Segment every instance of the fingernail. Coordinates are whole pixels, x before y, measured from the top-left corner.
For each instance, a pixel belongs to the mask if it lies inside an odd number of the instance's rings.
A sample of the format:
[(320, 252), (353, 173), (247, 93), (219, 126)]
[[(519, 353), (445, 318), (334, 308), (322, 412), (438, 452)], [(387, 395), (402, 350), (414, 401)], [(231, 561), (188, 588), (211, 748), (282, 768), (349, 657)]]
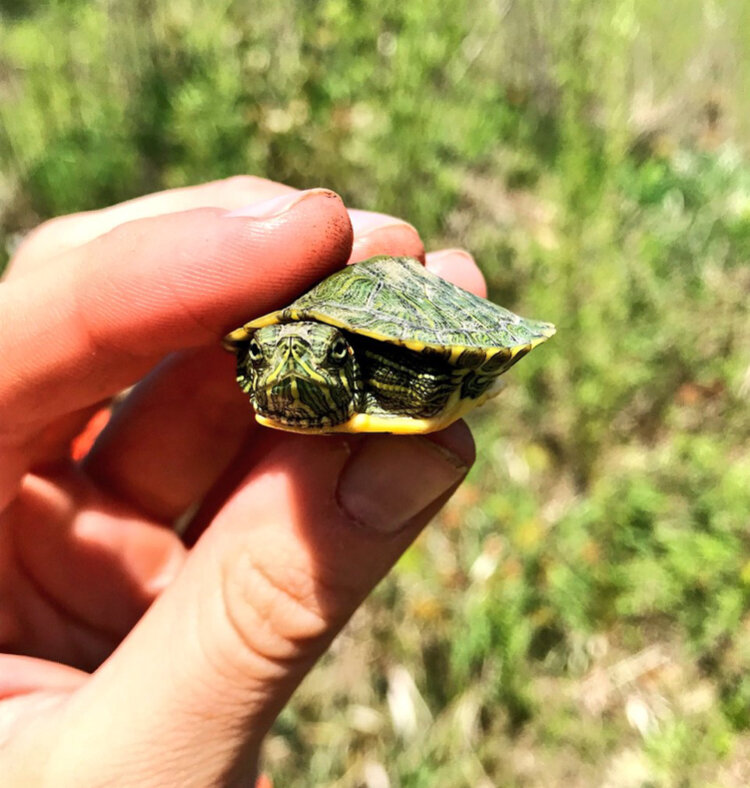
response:
[[(162, 550), (163, 555), (145, 555), (143, 563), (139, 568), (143, 575), (143, 585), (147, 592), (155, 596), (170, 585), (181, 569), (187, 556), (184, 545), (180, 542), (176, 545), (171, 545), (168, 550)], [(156, 565), (152, 568), (148, 563), (149, 559)], [(154, 546), (153, 551), (156, 553), (159, 546)]]
[(428, 253), (426, 263), (428, 269), (442, 278), (483, 297), (487, 295), (487, 287), (482, 273), (471, 254), (462, 249), (448, 249)]
[(224, 214), (228, 218), (253, 218), (264, 219), (276, 217), (288, 211), (301, 202), (313, 196), (326, 196), (339, 198), (334, 193), (326, 189), (317, 188), (304, 191), (299, 191), (286, 194), (267, 200), (249, 205)]
[(361, 525), (383, 533), (395, 533), (408, 524), (410, 520), (453, 487), (466, 475), (471, 462), (455, 452), (454, 447), (442, 440), (438, 442), (419, 436), (376, 436), (367, 437), (345, 467), (339, 480), (338, 497), (340, 506), (351, 519)]
[(440, 262), (456, 258), (467, 264), (476, 265), (473, 257), (470, 253), (463, 249), (457, 248), (448, 248), (430, 252), (428, 256), (431, 261)]
[(374, 212), (353, 209), (349, 211), (350, 220), (355, 235), (363, 236), (376, 230), (380, 231), (385, 228), (396, 227), (400, 229), (407, 228), (418, 234), (415, 228), (409, 223), (395, 217), (386, 214)]
[(404, 221), (388, 215), (363, 211), (350, 210), (349, 214), (354, 234), (351, 256), (351, 261), (358, 261), (374, 255), (383, 254), (401, 255), (424, 259), (424, 247), (417, 231), (412, 225)]

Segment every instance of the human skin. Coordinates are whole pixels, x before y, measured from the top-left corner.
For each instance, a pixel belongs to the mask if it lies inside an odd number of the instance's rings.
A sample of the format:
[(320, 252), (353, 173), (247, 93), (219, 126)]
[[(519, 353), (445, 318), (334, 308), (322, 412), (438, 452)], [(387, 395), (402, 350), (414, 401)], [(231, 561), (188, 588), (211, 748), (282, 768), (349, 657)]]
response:
[[(40, 226), (21, 246), (0, 286), (0, 663), (0, 772), (5, 786), (230, 786), (251, 784), (264, 736), (288, 698), (351, 615), (463, 479), (475, 456), (471, 436), (462, 422), (432, 436), (300, 436), (263, 429), (255, 424), (249, 404), (234, 382), (234, 359), (220, 348), (220, 336), (245, 320), (282, 306), (341, 265), (381, 253), (414, 255), (443, 277), (484, 296), (484, 281), (469, 254), (454, 249), (426, 255), (415, 228), (391, 216), (348, 209), (326, 189), (303, 192), (263, 179), (240, 177), (149, 196), (104, 210), (61, 218)], [(71, 461), (70, 444), (101, 405), (129, 386), (135, 386), (84, 459)]]

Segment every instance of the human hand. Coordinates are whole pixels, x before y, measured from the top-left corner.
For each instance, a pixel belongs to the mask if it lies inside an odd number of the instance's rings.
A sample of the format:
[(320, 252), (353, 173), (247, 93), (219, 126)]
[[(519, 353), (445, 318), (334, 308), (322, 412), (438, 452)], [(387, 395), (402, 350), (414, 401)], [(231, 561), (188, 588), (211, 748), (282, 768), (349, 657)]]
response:
[[(346, 209), (334, 194), (321, 190), (299, 193), (285, 186), (256, 178), (236, 178), (150, 196), (105, 210), (62, 218), (42, 226), (24, 242), (0, 287), (0, 620), (0, 713), (0, 774), (7, 786), (68, 785), (246, 785), (255, 768), (263, 737), (287, 699), (351, 614), (460, 483), (473, 459), (473, 443), (463, 423), (431, 436), (301, 436), (260, 429), (234, 379), (234, 359), (218, 346), (221, 335), (250, 317), (281, 306), (347, 261), (383, 253), (425, 256), (415, 229), (392, 217)], [(136, 383), (86, 457), (79, 464), (70, 460), (70, 443), (102, 403)], [(483, 296), (482, 277), (467, 254), (449, 251), (427, 256), (428, 267)], [(172, 526), (178, 519), (189, 523), (182, 539)]]

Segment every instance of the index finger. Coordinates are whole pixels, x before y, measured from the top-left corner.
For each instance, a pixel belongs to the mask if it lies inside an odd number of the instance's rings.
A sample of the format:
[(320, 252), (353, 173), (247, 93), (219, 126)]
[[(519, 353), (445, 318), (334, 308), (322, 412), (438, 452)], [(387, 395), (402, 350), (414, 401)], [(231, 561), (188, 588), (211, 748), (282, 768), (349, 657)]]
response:
[(0, 384), (0, 444), (22, 445), (57, 418), (97, 402), (133, 383), (171, 351), (214, 343), (223, 332), (252, 314), (272, 310), (346, 262), (351, 248), (352, 231), (345, 207), (334, 193), (319, 189), (278, 198), (270, 204), (255, 206), (252, 215), (234, 216), (218, 209), (202, 209), (129, 222), (78, 248), (67, 251), (60, 265), (0, 284), (0, 310), (4, 323), (0, 341), (3, 375)]
[(224, 179), (162, 191), (142, 196), (114, 205), (95, 210), (53, 218), (31, 231), (18, 249), (6, 274), (8, 279), (43, 266), (54, 264), (58, 256), (69, 250), (87, 243), (126, 222), (199, 208), (214, 207), (230, 210), (244, 207), (252, 203), (265, 201), (286, 194), (294, 194), (297, 190), (283, 184), (255, 176), (239, 175)]

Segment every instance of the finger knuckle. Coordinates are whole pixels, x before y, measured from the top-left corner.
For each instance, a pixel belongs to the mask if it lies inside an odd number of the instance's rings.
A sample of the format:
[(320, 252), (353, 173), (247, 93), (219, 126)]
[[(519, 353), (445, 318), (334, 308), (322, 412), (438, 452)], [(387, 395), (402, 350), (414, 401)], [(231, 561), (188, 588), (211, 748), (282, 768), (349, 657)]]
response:
[(274, 661), (290, 660), (303, 654), (308, 644), (325, 636), (332, 626), (332, 616), (324, 601), (324, 597), (309, 568), (280, 563), (264, 563), (249, 547), (227, 558), (222, 577), (222, 597), (229, 625), (245, 647), (252, 653)]

